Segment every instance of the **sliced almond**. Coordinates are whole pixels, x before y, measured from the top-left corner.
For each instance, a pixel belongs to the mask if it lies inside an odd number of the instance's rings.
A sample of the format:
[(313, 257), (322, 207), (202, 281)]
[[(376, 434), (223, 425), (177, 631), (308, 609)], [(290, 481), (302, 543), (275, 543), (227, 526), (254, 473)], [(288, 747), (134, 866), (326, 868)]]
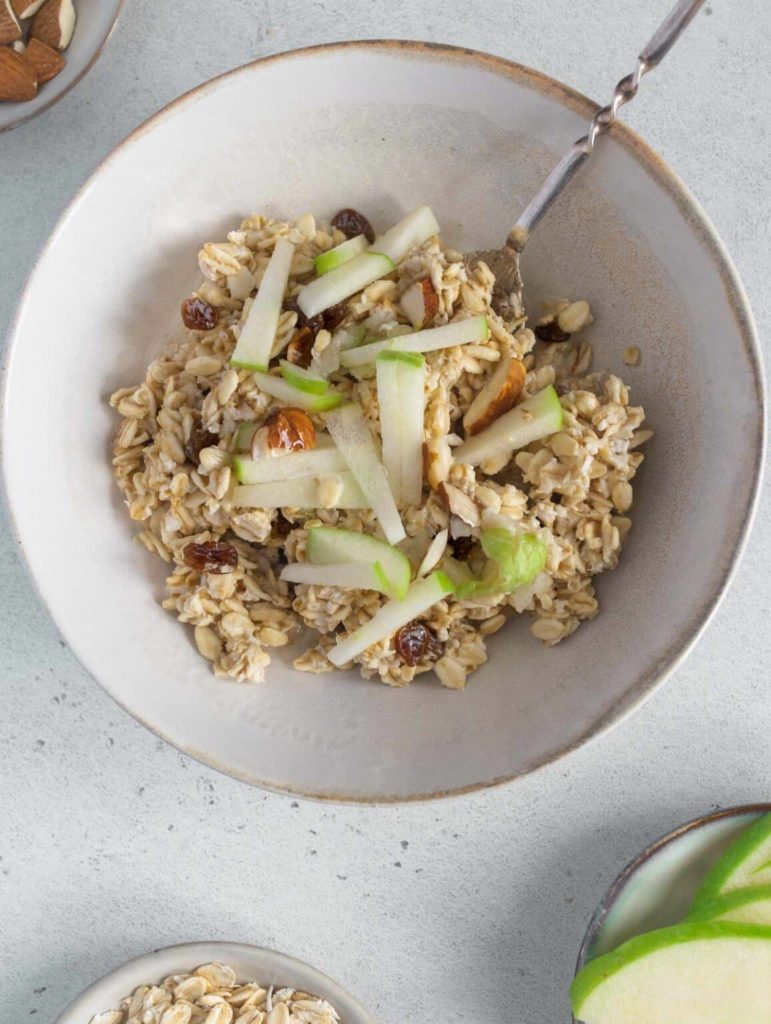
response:
[(458, 515), (450, 515), (448, 524), (449, 530), (449, 535), (452, 541), (473, 536), (473, 528), (466, 523)]
[(454, 485), (444, 482), (437, 489), (448, 508), (452, 516), (456, 516), (472, 529), (478, 527), (481, 521), (479, 509), (474, 501), (463, 491)]
[(52, 79), (62, 71), (66, 64), (65, 58), (55, 50), (46, 44), (35, 38), (31, 38), (25, 52), (25, 57), (32, 66), (37, 76), (38, 83), (42, 84)]
[(72, 38), (76, 23), (76, 14), (72, 0), (47, 0), (34, 17), (31, 30), (31, 37), (39, 40), (49, 46), (60, 51), (66, 49)]
[(45, 0), (11, 0), (11, 4), (18, 19), (25, 19), (34, 16), (45, 2)]
[(414, 328), (419, 329), (430, 323), (437, 311), (439, 302), (437, 293), (430, 280), (426, 278), (416, 282), (405, 291), (400, 300), (403, 311), (410, 320)]
[(526, 373), (525, 365), (508, 351), (499, 362), (491, 378), (476, 397), (464, 416), (463, 423), (467, 436), (478, 433), (487, 427), (499, 417), (510, 410), (521, 393), (525, 381)]
[(11, 4), (10, 0), (0, 0), (0, 45), (12, 43), (22, 38), (23, 33), (16, 15)]
[(420, 564), (416, 573), (416, 579), (426, 575), (439, 563), (445, 552), (448, 541), (448, 530), (444, 529), (437, 534), (431, 542)]
[(424, 475), (428, 481), (431, 488), (437, 490), (441, 483), (446, 480), (453, 462), (452, 450), (445, 436), (434, 437), (424, 443), (423, 452)]
[(2, 47), (0, 51), (0, 101), (24, 102), (33, 99), (37, 92), (37, 79), (33, 68), (24, 57), (8, 47)]

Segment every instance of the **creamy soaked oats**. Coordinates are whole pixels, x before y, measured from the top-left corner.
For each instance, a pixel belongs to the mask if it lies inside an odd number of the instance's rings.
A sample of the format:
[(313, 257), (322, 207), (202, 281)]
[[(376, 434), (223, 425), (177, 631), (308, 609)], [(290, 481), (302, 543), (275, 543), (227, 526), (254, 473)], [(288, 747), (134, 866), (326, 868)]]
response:
[(198, 256), (203, 282), (181, 307), (186, 332), (151, 363), (143, 381), (115, 392), (111, 401), (120, 419), (114, 445), (113, 469), (142, 544), (170, 565), (163, 606), (192, 628), (198, 649), (220, 677), (261, 682), (274, 648), (292, 644), (306, 626), (317, 636), (293, 661), (298, 669), (320, 673), (355, 665), (363, 676), (399, 687), (430, 671), (448, 688), (463, 689), (470, 673), (486, 660), (486, 638), (502, 628), (511, 614), (528, 615), (534, 639), (556, 645), (599, 611), (592, 578), (616, 565), (632, 523), (633, 479), (642, 459), (644, 409), (630, 403), (629, 389), (615, 374), (593, 371), (591, 345), (580, 337), (593, 316), (586, 300), (553, 302), (530, 329), (517, 295), (501, 304), (486, 264), (468, 268), (461, 255), (443, 244), (425, 207), (377, 239), (366, 218), (348, 209), (326, 224), (308, 213), (293, 222), (252, 215), (222, 242), (205, 243)]

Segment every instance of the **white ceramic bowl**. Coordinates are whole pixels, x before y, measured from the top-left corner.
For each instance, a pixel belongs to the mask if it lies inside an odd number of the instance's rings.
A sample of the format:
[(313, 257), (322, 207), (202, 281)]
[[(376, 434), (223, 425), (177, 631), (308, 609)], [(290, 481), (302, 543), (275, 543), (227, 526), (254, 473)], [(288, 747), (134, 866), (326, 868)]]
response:
[[(587, 296), (595, 312), (596, 366), (623, 373), (657, 433), (636, 484), (635, 524), (619, 569), (598, 581), (601, 615), (560, 646), (548, 650), (531, 638), (521, 620), (492, 638), (489, 662), (473, 676), (465, 693), (448, 692), (429, 677), (399, 691), (344, 673), (313, 676), (291, 670), (292, 652), (278, 651), (266, 685), (256, 687), (217, 680), (195, 650), (189, 632), (158, 606), (165, 566), (129, 540), (132, 529), (111, 479), (108, 450), (116, 422), (105, 401), (113, 389), (141, 379), (151, 355), (179, 328), (179, 301), (197, 282), (196, 251), (254, 209), (293, 216), (309, 210), (326, 217), (345, 204), (363, 209), (380, 229), (420, 202), (433, 204), (448, 240), (462, 248), (500, 244), (514, 216), (595, 109), (592, 103), (550, 79), (497, 58), (427, 44), (386, 42), (341, 44), (281, 55), (237, 70), (192, 92), (143, 125), (102, 165), (65, 214), (34, 270), (20, 304), (9, 348), (2, 427), (6, 484), (19, 541), (43, 599), (75, 653), (118, 702), (160, 735), (192, 755), (249, 782), (292, 793), (346, 800), (408, 800), (470, 790), (519, 776), (577, 747), (639, 704), (693, 645), (728, 582), (752, 515), (763, 447), (763, 396), (758, 351), (746, 298), (723, 248), (693, 198), (640, 139), (620, 125), (538, 229), (523, 260), (531, 310), (547, 295)], [(621, 353), (633, 342), (643, 350), (639, 368), (624, 367)]]
[(709, 871), (729, 845), (759, 816), (771, 812), (771, 803), (736, 807), (714, 812), (686, 823), (656, 841), (622, 870), (598, 905), (585, 934), (579, 953), (576, 973), (589, 961), (615, 949), (624, 942), (647, 931), (680, 923), (689, 911), (699, 887)]
[(190, 972), (200, 965), (212, 962), (227, 963), (236, 970), (239, 980), (255, 980), (278, 987), (292, 987), (326, 999), (339, 1011), (343, 1024), (372, 1024), (372, 1019), (355, 998), (327, 976), (304, 962), (275, 951), (240, 943), (216, 942), (198, 942), (178, 945), (150, 952), (121, 965), (86, 989), (57, 1019), (56, 1024), (87, 1024), (93, 1015), (118, 1007), (120, 1000), (142, 984), (157, 984), (169, 975)]
[(78, 20), (71, 43), (64, 55), (67, 63), (62, 72), (50, 81), (41, 85), (35, 98), (25, 103), (0, 103), (0, 133), (17, 126), (52, 107), (82, 79), (100, 56), (115, 26), (124, 0), (75, 0)]

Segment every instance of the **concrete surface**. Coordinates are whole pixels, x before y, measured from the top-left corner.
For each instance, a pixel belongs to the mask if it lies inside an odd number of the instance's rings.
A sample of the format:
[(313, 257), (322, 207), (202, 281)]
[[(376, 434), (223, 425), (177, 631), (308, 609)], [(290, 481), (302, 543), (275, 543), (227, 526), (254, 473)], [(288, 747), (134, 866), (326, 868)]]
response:
[[(6, 532), (2, 538), (0, 666), (3, 690), (0, 723), (0, 1021), (50, 1020), (97, 975), (149, 948), (190, 939), (227, 938), (271, 945), (310, 961), (352, 989), (383, 1024), (423, 1021), (549, 1024), (567, 1018), (566, 989), (587, 917), (619, 868), (657, 834), (711, 807), (771, 798), (769, 652), (771, 514), (765, 504), (731, 592), (694, 655), (647, 706), (610, 735), (550, 769), (498, 791), (440, 804), (380, 809), (325, 807), (263, 794), (202, 767), (159, 742), (116, 707), (75, 662), (38, 602)], [(185, 89), (256, 56), (322, 41), (383, 36), (426, 38), (492, 51), (540, 68), (600, 100), (606, 97), (669, 3), (625, 0), (503, 0), (376, 4), (361, 0), (128, 0), (119, 28), (95, 70), (56, 109), (0, 139), (0, 337), (4, 332), (25, 274), (63, 204), (104, 155), (143, 119)], [(761, 331), (771, 315), (769, 239), (771, 225), (769, 108), (771, 85), (760, 40), (771, 33), (771, 9), (766, 0), (710, 1), (668, 62), (647, 80), (628, 117), (696, 193), (717, 225), (747, 284)]]

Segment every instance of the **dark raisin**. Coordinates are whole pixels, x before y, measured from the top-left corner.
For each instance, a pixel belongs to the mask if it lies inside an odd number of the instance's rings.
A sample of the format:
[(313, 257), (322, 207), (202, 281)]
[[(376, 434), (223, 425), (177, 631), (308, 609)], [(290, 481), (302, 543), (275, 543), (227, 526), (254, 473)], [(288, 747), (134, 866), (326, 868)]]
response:
[(346, 208), (341, 210), (333, 217), (331, 222), (332, 226), (339, 229), (349, 239), (363, 234), (371, 245), (375, 239), (375, 233), (369, 221), (363, 214), (352, 208)]
[(324, 327), (324, 315), (320, 313), (311, 318), (306, 317), (300, 308), (295, 297), (285, 300), (283, 307), (285, 311), (293, 311), (297, 313), (297, 321), (296, 326), (299, 328), (309, 327), (314, 337), (318, 331)]
[(291, 339), (287, 348), (287, 357), (288, 361), (303, 368), (309, 368), (312, 358), (312, 349), (314, 341), (314, 333), (308, 326), (304, 326), (295, 331)]
[(216, 446), (219, 439), (217, 435), (198, 426), (193, 429), (184, 447), (185, 454), (188, 460), (197, 467), (200, 460), (199, 458), (201, 450), (207, 447)]
[(238, 564), (238, 552), (233, 546), (225, 542), (210, 541), (202, 543), (189, 543), (183, 550), (184, 563), (190, 568), (200, 573), (227, 574), (231, 573)]
[(343, 301), (330, 307), (323, 312), (323, 316), (324, 326), (327, 330), (331, 331), (340, 325), (345, 318), (348, 312), (347, 301)]
[(294, 524), (289, 521), (280, 510), (279, 510), (272, 523), (272, 532), (276, 535), (285, 539), (294, 528)]
[(191, 329), (205, 331), (213, 328), (218, 324), (219, 314), (217, 309), (203, 300), (195, 296), (191, 296), (183, 301), (181, 308), (182, 318), (185, 326)]
[(425, 660), (435, 660), (443, 654), (444, 644), (439, 641), (433, 631), (424, 623), (414, 619), (398, 630), (394, 637), (394, 648), (403, 661), (412, 668)]
[(470, 536), (468, 537), (460, 537), (451, 541), (453, 549), (453, 553), (455, 558), (464, 562), (468, 560), (476, 544), (476, 539)]
[(556, 319), (551, 322), (546, 324), (536, 325), (535, 330), (536, 337), (542, 342), (551, 343), (562, 343), (570, 340), (570, 334), (564, 331), (560, 328)]

